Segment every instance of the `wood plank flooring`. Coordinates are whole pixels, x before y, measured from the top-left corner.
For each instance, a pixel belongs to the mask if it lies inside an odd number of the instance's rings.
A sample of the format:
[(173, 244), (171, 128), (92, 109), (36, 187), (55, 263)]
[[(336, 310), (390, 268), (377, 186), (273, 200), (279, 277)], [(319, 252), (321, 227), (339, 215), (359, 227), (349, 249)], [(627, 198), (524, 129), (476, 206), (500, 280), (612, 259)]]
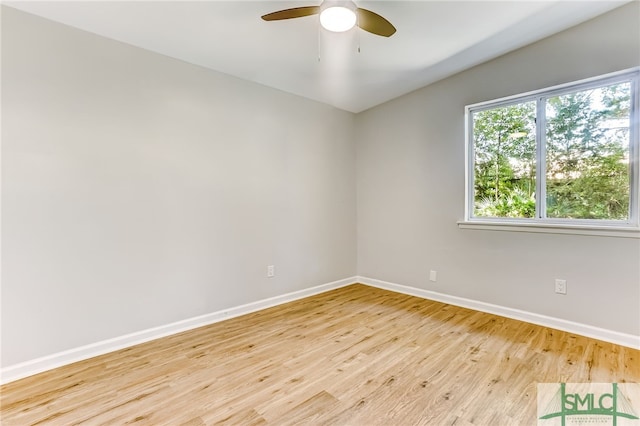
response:
[(536, 425), (536, 383), (541, 382), (640, 382), (640, 351), (514, 320), (364, 286), (354, 285), (97, 357), (1, 386), (1, 425), (207, 425), (216, 424), (239, 425)]

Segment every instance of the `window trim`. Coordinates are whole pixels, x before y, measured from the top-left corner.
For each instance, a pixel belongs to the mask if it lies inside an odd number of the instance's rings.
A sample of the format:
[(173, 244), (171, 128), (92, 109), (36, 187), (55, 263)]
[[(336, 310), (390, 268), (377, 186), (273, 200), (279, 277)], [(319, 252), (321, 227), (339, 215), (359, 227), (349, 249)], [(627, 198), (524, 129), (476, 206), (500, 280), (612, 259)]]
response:
[[(574, 233), (594, 235), (621, 236), (640, 238), (640, 77), (640, 66), (629, 69), (528, 92), (465, 106), (465, 193), (464, 220), (457, 222), (460, 228), (510, 230), (529, 232)], [(531, 101), (537, 102), (536, 139), (536, 152), (537, 170), (541, 167), (546, 167), (545, 154), (546, 125), (543, 112), (545, 105), (543, 101), (551, 97), (613, 84), (628, 81), (631, 85), (630, 135), (629, 146), (630, 187), (630, 214), (628, 220), (568, 219), (543, 217), (541, 210), (543, 203), (536, 202), (536, 218), (477, 217), (473, 215), (474, 204), (474, 160), (473, 113), (498, 107)], [(539, 171), (536, 181), (536, 194), (541, 194), (539, 199), (546, 194), (545, 179), (540, 179), (541, 174), (545, 178), (544, 170)]]

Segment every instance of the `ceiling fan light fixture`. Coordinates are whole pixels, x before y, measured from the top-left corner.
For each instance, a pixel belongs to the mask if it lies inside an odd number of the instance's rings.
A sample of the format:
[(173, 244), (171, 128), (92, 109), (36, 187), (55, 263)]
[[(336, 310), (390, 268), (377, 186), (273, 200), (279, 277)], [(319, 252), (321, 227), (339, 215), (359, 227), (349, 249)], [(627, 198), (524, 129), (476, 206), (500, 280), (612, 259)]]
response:
[(326, 29), (333, 32), (342, 32), (347, 31), (354, 27), (356, 23), (356, 12), (350, 8), (341, 6), (331, 6), (333, 7), (328, 7), (323, 10), (320, 15), (320, 21), (322, 26)]
[(320, 15), (320, 23), (322, 27), (329, 31), (336, 32), (345, 32), (356, 26), (365, 31), (380, 36), (389, 37), (395, 33), (396, 29), (388, 20), (374, 12), (361, 8), (357, 7), (353, 0), (323, 0), (319, 6), (307, 6), (285, 9), (269, 13), (261, 17), (266, 21), (276, 21), (296, 18), (300, 18), (312, 15)]

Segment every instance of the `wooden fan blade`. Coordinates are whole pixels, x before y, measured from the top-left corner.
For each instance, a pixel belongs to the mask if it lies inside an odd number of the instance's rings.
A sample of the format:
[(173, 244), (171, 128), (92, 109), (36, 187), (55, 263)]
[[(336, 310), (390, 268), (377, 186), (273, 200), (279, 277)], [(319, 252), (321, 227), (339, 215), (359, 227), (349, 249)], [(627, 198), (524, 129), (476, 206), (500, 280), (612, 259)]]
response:
[(262, 17), (263, 20), (268, 21), (280, 20), (303, 17), (312, 15), (317, 14), (321, 11), (319, 6), (308, 6), (306, 7), (300, 7), (282, 10), (270, 13), (263, 16)]
[(387, 20), (383, 17), (373, 12), (362, 8), (357, 8), (358, 24), (359, 27), (368, 32), (385, 37), (389, 37), (396, 32), (396, 28)]

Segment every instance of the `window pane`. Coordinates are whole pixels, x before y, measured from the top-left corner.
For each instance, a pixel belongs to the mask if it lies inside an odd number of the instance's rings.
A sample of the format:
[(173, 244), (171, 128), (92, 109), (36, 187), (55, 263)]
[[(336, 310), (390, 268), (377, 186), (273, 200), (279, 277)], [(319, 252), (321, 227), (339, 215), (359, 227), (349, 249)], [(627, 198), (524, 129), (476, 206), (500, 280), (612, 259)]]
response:
[(622, 83), (609, 86), (581, 91), (549, 98), (546, 103), (546, 192), (547, 196), (546, 215), (550, 218), (603, 219), (612, 220), (623, 220), (629, 218), (630, 173), (629, 165), (630, 111), (630, 83)]
[(536, 102), (532, 101), (474, 112), (472, 117), (473, 121), (474, 153), (474, 217), (498, 217), (529, 218), (535, 216), (536, 160), (535, 122)]

